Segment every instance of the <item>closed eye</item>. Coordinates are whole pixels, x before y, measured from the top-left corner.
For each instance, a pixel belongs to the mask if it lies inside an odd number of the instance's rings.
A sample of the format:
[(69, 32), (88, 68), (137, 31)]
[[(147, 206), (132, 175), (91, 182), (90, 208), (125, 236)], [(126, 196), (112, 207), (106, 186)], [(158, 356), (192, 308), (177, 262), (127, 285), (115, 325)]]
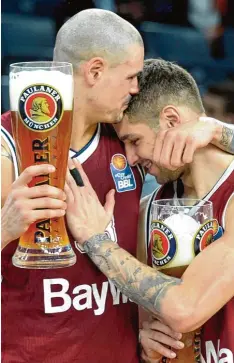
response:
[(136, 76), (136, 75), (132, 76), (130, 76), (129, 75), (128, 80), (133, 80)]
[(130, 141), (132, 145), (136, 146), (140, 144), (139, 143), (140, 139), (135, 139), (137, 140), (132, 140)]

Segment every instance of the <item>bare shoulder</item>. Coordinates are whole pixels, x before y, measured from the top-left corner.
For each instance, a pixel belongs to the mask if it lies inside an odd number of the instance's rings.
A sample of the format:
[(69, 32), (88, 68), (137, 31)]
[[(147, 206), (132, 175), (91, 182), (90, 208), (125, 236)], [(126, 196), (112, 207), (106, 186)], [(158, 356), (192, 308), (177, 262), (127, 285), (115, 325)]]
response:
[(233, 193), (229, 199), (229, 200), (226, 206), (225, 219), (224, 218), (225, 228), (225, 234), (223, 235), (227, 235), (230, 236), (230, 242), (231, 240), (234, 248), (234, 245), (234, 206), (234, 191), (233, 189)]
[(234, 294), (233, 282), (234, 276), (234, 223), (234, 190), (232, 195), (229, 199), (228, 203), (226, 206), (225, 221), (224, 219), (225, 225), (224, 224), (225, 229), (224, 234), (220, 239), (220, 242), (222, 239), (223, 244), (220, 246), (222, 247), (224, 252), (223, 257), (222, 263), (226, 270), (228, 275), (228, 278), (232, 279), (231, 292), (232, 290), (233, 296)]
[(8, 194), (11, 188), (11, 186), (15, 179), (15, 174), (13, 162), (13, 158), (11, 152), (11, 151), (6, 141), (2, 138), (1, 139), (1, 191), (2, 189), (1, 198), (1, 206), (3, 206), (7, 197)]
[(3, 158), (7, 158), (12, 161), (13, 161), (12, 155), (10, 150), (9, 146), (3, 137), (1, 137), (1, 157)]

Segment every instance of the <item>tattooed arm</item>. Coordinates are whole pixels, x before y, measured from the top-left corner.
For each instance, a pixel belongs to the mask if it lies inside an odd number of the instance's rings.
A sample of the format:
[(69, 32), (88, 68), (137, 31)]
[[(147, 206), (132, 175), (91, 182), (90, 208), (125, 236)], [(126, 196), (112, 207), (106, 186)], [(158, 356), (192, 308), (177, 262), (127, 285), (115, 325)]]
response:
[(233, 217), (234, 211), (234, 199), (230, 201), (226, 213), (226, 230), (224, 236), (208, 247), (194, 259), (183, 275), (181, 280), (167, 276), (152, 268), (141, 263), (119, 246), (113, 242), (103, 233), (113, 215), (114, 203), (113, 192), (108, 193), (104, 208), (100, 203), (81, 166), (75, 161), (70, 161), (70, 169), (76, 167), (79, 171), (84, 182), (84, 187), (78, 187), (70, 175), (67, 176), (67, 185), (65, 189), (67, 197), (67, 220), (70, 231), (78, 243), (82, 244), (86, 252), (92, 260), (107, 277), (112, 280), (119, 289), (132, 300), (152, 313), (176, 331), (184, 332), (192, 330), (200, 326), (206, 321), (231, 299), (234, 294), (233, 282), (234, 278), (234, 243), (233, 239), (234, 231)]
[[(234, 276), (234, 248), (232, 240), (232, 235), (226, 235), (201, 253), (192, 263), (185, 272), (181, 280), (163, 274), (148, 266), (142, 264), (127, 252), (109, 240), (104, 234), (94, 236), (84, 243), (84, 248), (86, 252), (92, 260), (98, 267), (125, 295), (138, 304), (142, 306), (168, 325), (173, 329), (182, 332), (190, 331), (200, 326), (206, 321), (231, 299), (234, 294), (233, 282)], [(231, 210), (234, 210), (234, 202)], [(225, 264), (225, 272), (223, 267)], [(218, 293), (222, 290), (222, 294)], [(213, 261), (216, 261), (215, 266)]]
[(161, 313), (161, 301), (170, 287), (181, 284), (181, 280), (176, 278), (170, 277), (155, 270), (148, 266), (141, 263), (129, 253), (122, 249), (116, 244), (109, 240), (109, 237), (105, 234), (100, 234), (92, 237), (87, 241), (84, 242), (83, 246), (85, 251), (97, 266), (123, 293), (136, 303), (142, 306), (150, 312), (159, 317)]
[(234, 154), (234, 125), (221, 123), (222, 122), (217, 121), (217, 125), (218, 125), (216, 134), (212, 143), (221, 149), (229, 153)]

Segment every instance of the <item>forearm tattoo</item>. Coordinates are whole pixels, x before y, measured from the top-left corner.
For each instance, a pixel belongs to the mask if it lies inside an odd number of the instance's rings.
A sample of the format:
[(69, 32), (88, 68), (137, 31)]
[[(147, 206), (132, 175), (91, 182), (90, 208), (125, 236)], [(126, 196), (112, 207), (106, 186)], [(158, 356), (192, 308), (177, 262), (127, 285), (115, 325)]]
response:
[(6, 147), (2, 144), (1, 145), (1, 156), (4, 157), (8, 158), (12, 163), (13, 161), (13, 159), (11, 154), (10, 151), (8, 151)]
[(234, 129), (230, 124), (230, 127), (224, 126), (223, 126), (222, 130), (222, 134), (221, 138), (220, 143), (223, 149), (228, 152), (234, 154)]
[(150, 312), (159, 316), (161, 313), (161, 305), (166, 292), (173, 286), (180, 284), (182, 280), (165, 275), (154, 269), (141, 263), (130, 254), (109, 239), (109, 237), (105, 234), (101, 234), (93, 237), (84, 243), (84, 250), (101, 271), (118, 287), (120, 291), (136, 303), (142, 306)]

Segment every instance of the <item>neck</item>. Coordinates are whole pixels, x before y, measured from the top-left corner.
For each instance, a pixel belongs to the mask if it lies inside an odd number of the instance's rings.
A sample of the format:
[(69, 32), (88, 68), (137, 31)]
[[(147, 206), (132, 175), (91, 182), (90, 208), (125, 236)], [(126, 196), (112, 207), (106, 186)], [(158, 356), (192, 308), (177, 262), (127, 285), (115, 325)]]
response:
[(189, 166), (182, 177), (182, 179), (184, 186), (184, 197), (189, 198), (194, 198), (201, 199), (205, 197), (215, 185), (229, 165), (234, 160), (234, 156), (230, 155), (211, 145), (207, 146), (207, 147), (197, 150), (194, 156), (194, 160)]
[(74, 104), (73, 115), (72, 134), (70, 147), (77, 151), (78, 151), (88, 143), (96, 131), (98, 122), (95, 118), (91, 118), (89, 110), (90, 109), (85, 92), (85, 90), (80, 83), (79, 78), (75, 78), (75, 85)]
[(82, 108), (74, 107), (73, 116), (72, 134), (70, 147), (77, 151), (78, 151), (88, 143), (94, 134), (97, 128), (97, 123), (91, 123), (84, 113)]

